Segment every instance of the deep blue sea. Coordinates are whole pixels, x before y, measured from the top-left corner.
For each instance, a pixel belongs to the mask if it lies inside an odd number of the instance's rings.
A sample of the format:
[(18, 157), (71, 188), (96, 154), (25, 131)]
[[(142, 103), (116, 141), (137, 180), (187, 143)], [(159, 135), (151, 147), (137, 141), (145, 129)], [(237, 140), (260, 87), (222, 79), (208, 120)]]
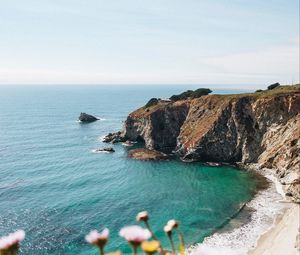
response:
[[(118, 234), (119, 229), (125, 225), (135, 224), (135, 216), (139, 211), (146, 210), (152, 215), (150, 222), (157, 235), (167, 244), (162, 228), (168, 219), (175, 218), (180, 221), (187, 243), (192, 244), (202, 241), (203, 238), (222, 226), (236, 213), (241, 203), (248, 201), (254, 196), (257, 182), (249, 173), (229, 167), (209, 167), (199, 163), (188, 164), (176, 160), (155, 162), (138, 161), (127, 157), (128, 148), (119, 144), (113, 145), (116, 152), (111, 154), (101, 153), (93, 153), (93, 149), (104, 146), (100, 139), (107, 133), (120, 130), (128, 113), (143, 105), (152, 97), (166, 97), (196, 86), (47, 86), (0, 86), (0, 236), (18, 229), (24, 229), (27, 237), (22, 244), (22, 254), (46, 255), (73, 254), (97, 254), (96, 250), (85, 242), (84, 237), (91, 229), (107, 227), (111, 230), (111, 237), (107, 251), (121, 249), (124, 253), (131, 251)], [(77, 122), (80, 112), (86, 112), (98, 116), (102, 120), (89, 124), (81, 124)], [(218, 91), (225, 94), (231, 91)]]

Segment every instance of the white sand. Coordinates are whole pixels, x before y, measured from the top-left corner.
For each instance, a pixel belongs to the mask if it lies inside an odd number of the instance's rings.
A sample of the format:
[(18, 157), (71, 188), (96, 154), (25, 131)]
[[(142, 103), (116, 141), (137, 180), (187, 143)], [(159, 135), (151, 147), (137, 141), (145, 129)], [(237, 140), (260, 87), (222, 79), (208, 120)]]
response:
[(295, 204), (290, 204), (290, 206), (279, 219), (277, 219), (275, 226), (268, 231), (260, 237), (255, 248), (248, 253), (248, 255), (300, 255), (299, 245), (300, 246), (299, 232), (300, 226), (300, 214), (299, 205)]

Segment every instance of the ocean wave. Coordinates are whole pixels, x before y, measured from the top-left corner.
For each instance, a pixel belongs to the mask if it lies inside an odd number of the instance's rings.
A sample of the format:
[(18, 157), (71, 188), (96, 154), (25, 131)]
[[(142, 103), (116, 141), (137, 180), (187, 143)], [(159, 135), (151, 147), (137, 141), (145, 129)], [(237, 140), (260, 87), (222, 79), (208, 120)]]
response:
[(282, 189), (276, 178), (271, 174), (269, 173), (264, 175), (272, 182), (270, 187), (265, 190), (261, 191), (249, 202), (246, 205), (252, 212), (250, 216), (250, 220), (239, 227), (226, 232), (222, 232), (220, 231), (215, 233), (211, 236), (205, 238), (203, 242), (192, 246), (188, 250), (188, 255), (246, 255), (249, 251), (251, 249), (255, 247), (260, 236), (274, 226), (276, 218), (281, 214), (282, 214), (287, 205), (283, 202)]

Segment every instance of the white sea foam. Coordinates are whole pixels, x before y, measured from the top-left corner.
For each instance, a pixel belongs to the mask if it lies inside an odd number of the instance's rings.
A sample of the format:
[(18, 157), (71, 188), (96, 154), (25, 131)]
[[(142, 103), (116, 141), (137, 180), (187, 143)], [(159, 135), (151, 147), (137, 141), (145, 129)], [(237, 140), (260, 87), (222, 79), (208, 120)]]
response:
[(102, 142), (103, 142), (103, 141), (106, 136), (107, 135), (103, 135), (99, 137), (98, 136), (98, 140)]
[(243, 224), (240, 228), (235, 228), (228, 232), (217, 232), (211, 236), (207, 237), (202, 244), (197, 244), (189, 248), (188, 251), (190, 255), (239, 255), (246, 255), (250, 249), (255, 247), (259, 237), (271, 228), (274, 224), (277, 217), (282, 214), (286, 204), (282, 202), (282, 188), (276, 178), (270, 174), (266, 174), (267, 178), (273, 181), (268, 189), (259, 192), (254, 199), (247, 203), (247, 207), (252, 210), (250, 221)]
[(134, 145), (133, 144), (123, 143), (121, 144), (124, 146), (130, 147)]

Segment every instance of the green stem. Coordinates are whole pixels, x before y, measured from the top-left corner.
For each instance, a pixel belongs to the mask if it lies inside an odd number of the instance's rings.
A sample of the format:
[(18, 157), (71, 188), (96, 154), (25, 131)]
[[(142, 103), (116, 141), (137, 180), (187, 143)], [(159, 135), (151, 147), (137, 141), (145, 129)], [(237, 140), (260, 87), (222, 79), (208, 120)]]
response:
[(137, 246), (136, 245), (132, 245), (132, 247), (133, 255), (137, 255)]
[(175, 246), (172, 238), (172, 234), (168, 234), (169, 239), (172, 249), (172, 253), (175, 255), (176, 253)]
[(185, 247), (185, 243), (183, 235), (179, 230), (178, 228), (177, 230), (178, 235), (178, 239), (179, 239), (182, 246)]
[(153, 239), (158, 241), (158, 239), (155, 235), (151, 228), (150, 227), (149, 223), (147, 222), (149, 221), (145, 221), (145, 224), (147, 228), (150, 232), (153, 238)]
[(99, 247), (100, 255), (104, 255), (104, 247), (100, 246), (102, 247)]
[[(147, 222), (149, 221), (145, 221), (146, 228), (150, 231), (151, 234), (153, 239), (157, 241), (159, 241), (159, 240), (154, 233), (150, 227), (149, 223)], [(160, 242), (160, 253), (163, 255), (164, 254), (164, 250)]]

